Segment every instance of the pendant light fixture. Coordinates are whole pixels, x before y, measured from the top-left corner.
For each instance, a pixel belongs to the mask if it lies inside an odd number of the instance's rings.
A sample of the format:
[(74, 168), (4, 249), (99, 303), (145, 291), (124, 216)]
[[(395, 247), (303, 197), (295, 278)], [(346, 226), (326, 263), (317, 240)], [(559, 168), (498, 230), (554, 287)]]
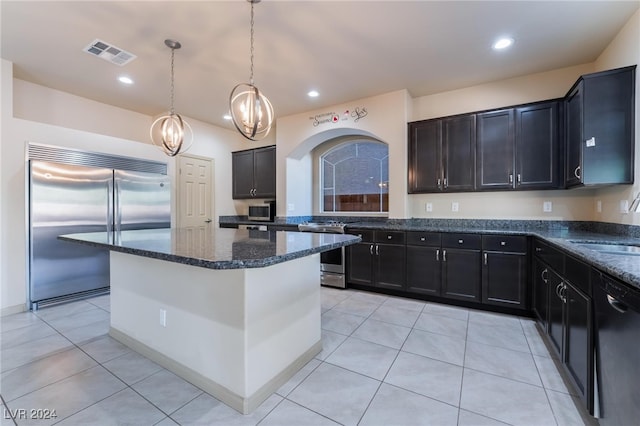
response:
[(254, 141), (264, 138), (270, 132), (274, 117), (273, 107), (269, 101), (264, 95), (254, 84), (253, 73), (254, 75), (254, 4), (260, 2), (260, 0), (246, 0), (251, 3), (250, 38), (250, 78), (249, 83), (241, 83), (235, 86), (230, 95), (230, 113), (234, 124), (238, 131), (247, 139)]
[(181, 48), (181, 44), (177, 41), (169, 39), (164, 41), (165, 45), (171, 49), (171, 75), (170, 98), (170, 109), (167, 114), (159, 117), (154, 121), (150, 129), (150, 136), (154, 145), (158, 146), (167, 156), (174, 157), (179, 153), (187, 151), (190, 147), (193, 141), (193, 133), (189, 124), (178, 114), (174, 110), (174, 58), (175, 50)]

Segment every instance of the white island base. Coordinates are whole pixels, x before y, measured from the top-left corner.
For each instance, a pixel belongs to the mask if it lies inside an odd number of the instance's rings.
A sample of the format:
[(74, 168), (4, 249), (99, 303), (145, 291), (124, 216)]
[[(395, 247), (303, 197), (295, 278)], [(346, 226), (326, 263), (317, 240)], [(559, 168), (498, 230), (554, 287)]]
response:
[(320, 299), (319, 253), (261, 268), (235, 269), (211, 269), (111, 251), (111, 336), (207, 392), (242, 413), (247, 414), (254, 410), (321, 350)]

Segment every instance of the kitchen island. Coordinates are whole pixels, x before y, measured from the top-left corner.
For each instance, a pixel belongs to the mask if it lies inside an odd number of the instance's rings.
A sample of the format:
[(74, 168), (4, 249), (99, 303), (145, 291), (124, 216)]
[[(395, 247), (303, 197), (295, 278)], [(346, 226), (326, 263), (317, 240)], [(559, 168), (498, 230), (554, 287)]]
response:
[(320, 252), (359, 242), (360, 238), (348, 235), (203, 228), (192, 229), (167, 229), (124, 231), (115, 234), (101, 233), (72, 234), (58, 237), (63, 240), (110, 249), (111, 297), (111, 336), (194, 384), (242, 413), (250, 413), (321, 350)]

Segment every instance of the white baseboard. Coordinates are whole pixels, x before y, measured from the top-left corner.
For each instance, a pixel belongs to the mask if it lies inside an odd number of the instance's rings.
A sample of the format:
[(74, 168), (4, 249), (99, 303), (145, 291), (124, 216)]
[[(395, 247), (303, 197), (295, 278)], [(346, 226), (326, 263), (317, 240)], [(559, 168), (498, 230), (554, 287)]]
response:
[(2, 317), (19, 313), (25, 312), (28, 310), (26, 304), (21, 304), (17, 305), (6, 307), (0, 309), (0, 317)]

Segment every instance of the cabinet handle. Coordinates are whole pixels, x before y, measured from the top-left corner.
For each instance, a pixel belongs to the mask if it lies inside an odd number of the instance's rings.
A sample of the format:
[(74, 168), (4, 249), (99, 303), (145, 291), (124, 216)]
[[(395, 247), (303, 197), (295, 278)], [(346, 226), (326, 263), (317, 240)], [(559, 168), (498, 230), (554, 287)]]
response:
[(446, 178), (444, 178), (444, 187), (445, 189), (448, 188), (448, 179)]
[(439, 258), (440, 251), (438, 248), (436, 251), (436, 261), (437, 261), (441, 260)]
[(443, 262), (446, 262), (446, 250), (443, 250)]
[(392, 235), (387, 235), (387, 239), (390, 240), (392, 239)]
[(513, 174), (509, 174), (509, 183), (513, 183)]
[(421, 237), (420, 240), (421, 241), (423, 242), (427, 239), (425, 237)]
[(459, 244), (463, 244), (464, 242), (464, 240), (463, 239), (459, 239), (458, 242)]
[(561, 294), (561, 298), (562, 300), (566, 305), (567, 301), (566, 292), (567, 288), (566, 284), (563, 283), (562, 285)]
[(517, 175), (517, 183), (520, 184), (521, 184), (521, 175), (519, 172)]
[(506, 242), (505, 241), (501, 241), (500, 244), (502, 246), (506, 246)]
[(485, 251), (484, 256), (484, 265), (487, 266), (488, 262), (488, 255)]
[(560, 292), (563, 284), (562, 282), (558, 284), (555, 290), (556, 295), (561, 299), (562, 299), (562, 295), (561, 297)]
[(371, 244), (370, 247), (370, 255), (373, 255), (373, 244)]
[(581, 179), (581, 173), (580, 175), (581, 167), (582, 166), (577, 166), (574, 171), (574, 174), (576, 178)]
[(626, 313), (628, 308), (625, 304), (619, 301), (613, 297), (607, 294), (607, 300), (610, 306), (617, 311), (621, 313)]
[(376, 245), (376, 255), (379, 256), (379, 245)]
[(438, 178), (437, 181), (437, 186), (440, 190), (441, 186), (441, 178)]
[(546, 283), (548, 283), (548, 269), (546, 268), (542, 271), (541, 275), (541, 279)]
[(542, 248), (538, 247), (536, 247), (535, 250), (537, 252), (541, 252), (543, 251)]

